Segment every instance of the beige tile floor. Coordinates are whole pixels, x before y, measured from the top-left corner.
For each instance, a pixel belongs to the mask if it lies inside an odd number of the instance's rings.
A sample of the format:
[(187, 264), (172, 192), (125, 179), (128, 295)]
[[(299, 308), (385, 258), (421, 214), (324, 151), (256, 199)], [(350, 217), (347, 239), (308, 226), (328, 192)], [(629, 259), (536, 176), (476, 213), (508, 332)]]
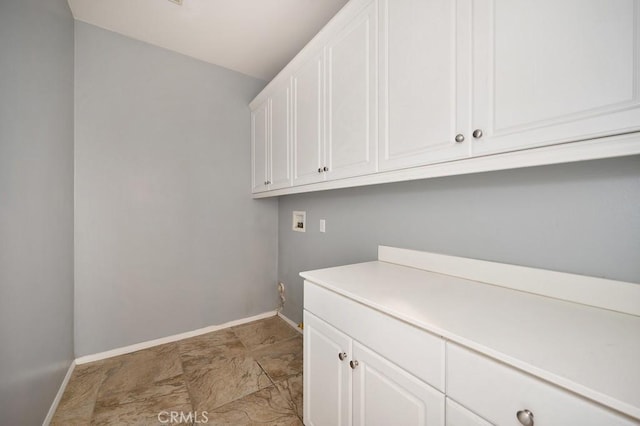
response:
[[(76, 366), (51, 425), (128, 425), (191, 424), (194, 419), (210, 425), (302, 425), (302, 335), (277, 316), (266, 319), (96, 362)], [(171, 411), (195, 416), (182, 422), (171, 422)]]

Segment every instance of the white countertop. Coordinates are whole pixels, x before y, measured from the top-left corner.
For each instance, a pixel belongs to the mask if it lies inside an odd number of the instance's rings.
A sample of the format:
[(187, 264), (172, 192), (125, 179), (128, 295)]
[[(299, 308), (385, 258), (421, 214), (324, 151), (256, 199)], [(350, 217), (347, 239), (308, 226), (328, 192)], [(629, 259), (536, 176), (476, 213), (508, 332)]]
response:
[(640, 317), (587, 306), (464, 279), (380, 261), (363, 263), (300, 273), (304, 278), (321, 286), (416, 326), (516, 367), (636, 418), (640, 419)]

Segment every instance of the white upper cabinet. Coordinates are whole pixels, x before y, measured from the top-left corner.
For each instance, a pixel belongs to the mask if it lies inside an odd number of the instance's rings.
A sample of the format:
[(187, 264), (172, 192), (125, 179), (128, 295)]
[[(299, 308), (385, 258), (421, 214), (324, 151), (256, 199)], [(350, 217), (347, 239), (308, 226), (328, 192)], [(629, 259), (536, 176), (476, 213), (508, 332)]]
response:
[(293, 185), (307, 184), (324, 180), (325, 176), (321, 169), (324, 165), (323, 149), (323, 70), (324, 62), (322, 54), (318, 54), (311, 59), (305, 62), (298, 70), (293, 73), (293, 148), (294, 155), (293, 168)]
[[(265, 196), (585, 160), (640, 154), (640, 0), (351, 0), (251, 103), (253, 135), (254, 193)], [(267, 139), (264, 153), (259, 146), (261, 138)]]
[(287, 187), (292, 184), (291, 161), (291, 145), (290, 141), (291, 135), (290, 127), (291, 115), (290, 107), (291, 103), (291, 85), (289, 82), (275, 91), (270, 99), (271, 103), (270, 110), (270, 120), (271, 129), (270, 133), (269, 166), (269, 189), (277, 189)]
[(377, 20), (375, 2), (370, 1), (368, 6), (326, 45), (326, 121), (325, 160), (323, 165), (327, 167), (327, 179), (334, 179), (376, 172), (377, 160), (377, 104), (376, 100), (377, 66)]
[(640, 3), (636, 0), (474, 0), (473, 7), (473, 89), (473, 129), (481, 129), (484, 136), (474, 141), (473, 154), (477, 155), (540, 146), (640, 130), (640, 98), (639, 93), (640, 57)]
[(322, 50), (293, 73), (293, 106), (294, 184), (299, 185), (372, 173), (377, 169), (377, 110), (376, 106), (377, 60), (376, 48), (377, 22), (375, 1), (369, 0), (367, 6), (347, 21), (342, 29), (329, 38)]
[(268, 128), (269, 98), (263, 102), (263, 103), (253, 110), (251, 115), (252, 137), (252, 192), (259, 192), (267, 190), (267, 166), (268, 156), (267, 152), (268, 136)]
[(290, 110), (291, 100), (290, 96), (291, 88), (290, 84), (286, 84), (275, 90), (272, 95), (256, 108), (252, 112), (252, 192), (257, 193), (291, 186), (292, 181), (291, 166), (290, 122), (291, 118)]
[(380, 139), (379, 170), (389, 170), (467, 157), (469, 153), (469, 141), (456, 142), (456, 134), (464, 135), (468, 132), (469, 108), (469, 50), (468, 29), (457, 22), (468, 18), (469, 0), (380, 0), (380, 82), (379, 86), (380, 106)]

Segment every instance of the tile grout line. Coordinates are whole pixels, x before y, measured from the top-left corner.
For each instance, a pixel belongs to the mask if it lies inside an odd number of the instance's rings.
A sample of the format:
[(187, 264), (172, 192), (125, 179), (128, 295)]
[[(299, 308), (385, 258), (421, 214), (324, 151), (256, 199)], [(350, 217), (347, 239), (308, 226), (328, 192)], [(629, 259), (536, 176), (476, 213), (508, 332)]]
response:
[[(184, 382), (184, 385), (187, 391), (187, 395), (189, 399), (189, 403), (192, 412), (196, 411), (195, 409), (194, 402), (193, 393), (189, 384), (185, 370), (183, 359), (183, 353), (180, 345), (180, 341), (175, 341), (178, 353), (178, 357), (182, 374), (182, 378)], [(186, 340), (185, 338), (181, 340)]]
[[(285, 382), (296, 375), (289, 376), (282, 380), (276, 382), (257, 359), (253, 358), (260, 368), (268, 378), (275, 390), (286, 402), (289, 408), (298, 419), (303, 422), (302, 418), (299, 414), (296, 406), (293, 400), (293, 396), (289, 393), (289, 395), (285, 395), (281, 390), (277, 383)], [(288, 337), (282, 340), (271, 343), (266, 346), (259, 349), (250, 350), (251, 355), (257, 352), (268, 352), (268, 348), (272, 347), (279, 344), (302, 337), (302, 330), (295, 326), (293, 322), (279, 313), (276, 316), (288, 326), (296, 331), (299, 334)], [(240, 336), (233, 330), (236, 326), (231, 328), (234, 333), (246, 348), (247, 347)], [(258, 389), (257, 393), (262, 389)], [(237, 327), (241, 327), (244, 325), (241, 325)]]

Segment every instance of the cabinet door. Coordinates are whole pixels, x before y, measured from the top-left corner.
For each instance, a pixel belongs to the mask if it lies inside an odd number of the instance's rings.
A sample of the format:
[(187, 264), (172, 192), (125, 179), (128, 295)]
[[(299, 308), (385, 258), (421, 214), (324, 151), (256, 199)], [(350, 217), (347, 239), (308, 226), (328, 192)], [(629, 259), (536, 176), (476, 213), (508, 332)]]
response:
[(352, 346), (351, 339), (347, 336), (307, 311), (304, 311), (304, 394), (304, 423), (308, 426), (346, 426), (351, 425), (351, 391), (351, 371), (348, 363), (351, 358)]
[(475, 0), (473, 13), (474, 43), (473, 128), (482, 130), (485, 135), (473, 142), (473, 153), (477, 155), (553, 144), (640, 130), (640, 101), (638, 79), (640, 75), (639, 49), (640, 41), (640, 3), (636, 0)]
[(293, 183), (296, 185), (317, 182), (325, 179), (325, 172), (318, 172), (319, 167), (324, 167), (322, 125), (323, 121), (322, 110), (322, 96), (323, 86), (322, 82), (323, 70), (323, 58), (321, 54), (310, 60), (293, 74), (294, 113), (293, 117), (294, 169)]
[(377, 21), (375, 4), (372, 0), (369, 5), (352, 20), (326, 47), (327, 86), (326, 131), (326, 164), (328, 168), (327, 179), (333, 179), (361, 175), (375, 172), (377, 165), (377, 101), (376, 91), (377, 73), (376, 55)]
[(353, 346), (353, 360), (358, 362), (353, 371), (353, 395), (354, 425), (380, 426), (395, 425), (411, 426), (416, 425), (444, 425), (445, 396), (441, 393), (370, 350), (354, 341)]
[(266, 190), (268, 154), (267, 150), (269, 127), (269, 100), (267, 100), (252, 112), (251, 116), (252, 136), (252, 192), (260, 192)]
[(449, 398), (446, 398), (446, 405), (445, 409), (446, 413), (446, 426), (491, 426), (491, 424), (482, 418), (458, 404)]
[[(380, 55), (379, 109), (380, 129), (379, 170), (388, 170), (427, 164), (465, 157), (469, 155), (468, 135), (470, 102), (469, 85), (470, 81), (469, 70), (470, 34), (467, 26), (457, 22), (469, 19), (469, 0), (380, 0)], [(464, 134), (468, 139), (456, 144), (455, 134)]]
[(269, 156), (268, 181), (270, 181), (269, 189), (278, 189), (291, 186), (291, 163), (290, 124), (291, 84), (286, 84), (274, 92), (271, 98), (270, 119), (271, 130), (270, 133), (271, 138), (270, 143)]

